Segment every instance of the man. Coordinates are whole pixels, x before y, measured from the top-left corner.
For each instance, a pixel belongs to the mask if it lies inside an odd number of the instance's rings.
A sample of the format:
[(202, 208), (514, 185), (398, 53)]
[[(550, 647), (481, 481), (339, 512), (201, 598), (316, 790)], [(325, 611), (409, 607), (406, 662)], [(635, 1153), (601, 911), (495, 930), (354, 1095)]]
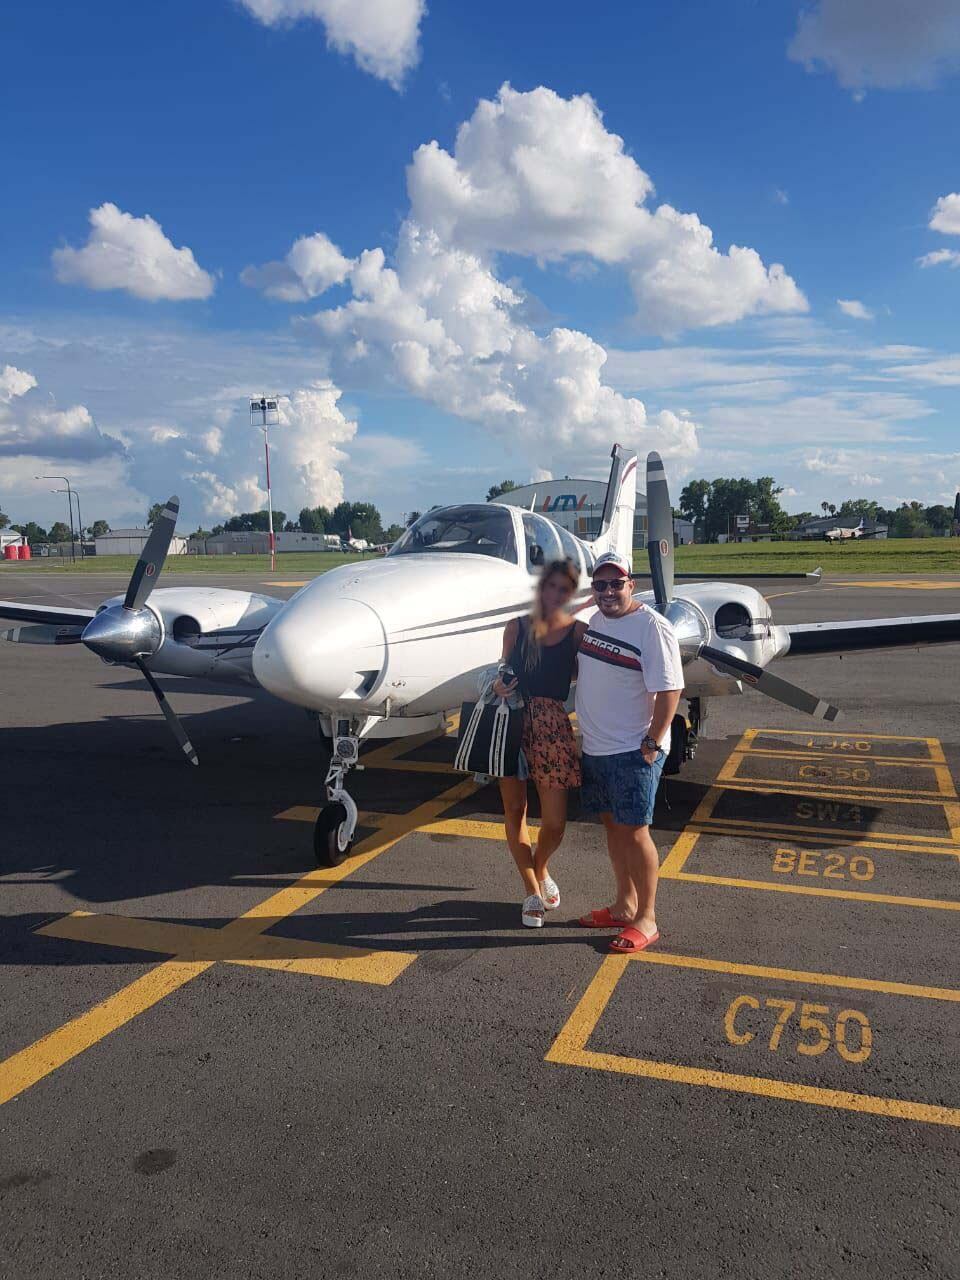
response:
[(611, 950), (627, 954), (645, 949), (660, 938), (654, 911), (660, 859), (650, 833), (656, 793), (670, 739), (670, 727), (682, 693), (683, 677), (678, 641), (670, 621), (633, 599), (629, 563), (615, 551), (600, 556), (594, 567), (592, 581), (597, 606), (580, 645), (576, 709), (583, 740), (582, 799), (584, 809), (601, 814), (616, 882), (614, 906), (593, 911), (579, 921), (585, 927), (623, 927), (611, 944)]

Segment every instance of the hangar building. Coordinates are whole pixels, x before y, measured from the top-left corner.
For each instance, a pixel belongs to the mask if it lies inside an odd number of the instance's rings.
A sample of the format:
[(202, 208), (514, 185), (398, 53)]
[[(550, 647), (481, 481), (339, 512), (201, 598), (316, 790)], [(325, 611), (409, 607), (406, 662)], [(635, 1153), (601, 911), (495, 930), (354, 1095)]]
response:
[[(110, 555), (140, 555), (144, 548), (151, 532), (149, 527), (135, 527), (111, 530), (105, 534), (97, 536), (95, 540), (96, 552), (97, 556)], [(187, 538), (175, 534), (171, 541), (168, 554), (173, 555), (185, 554), (187, 549)]]
[[(558, 480), (543, 481), (521, 486), (500, 496), (496, 501), (537, 511), (578, 536), (588, 540), (595, 538), (599, 530), (607, 485), (606, 481), (565, 478)], [(646, 547), (647, 515), (645, 494), (637, 492), (633, 547), (642, 549)], [(674, 518), (674, 541), (680, 546), (694, 541), (694, 527), (692, 522)]]

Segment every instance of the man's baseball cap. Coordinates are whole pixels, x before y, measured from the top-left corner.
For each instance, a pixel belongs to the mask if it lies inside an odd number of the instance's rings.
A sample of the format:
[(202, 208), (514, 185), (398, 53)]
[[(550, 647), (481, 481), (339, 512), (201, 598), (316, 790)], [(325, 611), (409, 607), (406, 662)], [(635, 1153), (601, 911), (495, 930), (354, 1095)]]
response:
[(625, 557), (614, 551), (610, 551), (601, 555), (594, 564), (591, 575), (595, 577), (600, 568), (609, 567), (615, 569), (620, 576), (631, 577), (631, 571), (629, 563)]

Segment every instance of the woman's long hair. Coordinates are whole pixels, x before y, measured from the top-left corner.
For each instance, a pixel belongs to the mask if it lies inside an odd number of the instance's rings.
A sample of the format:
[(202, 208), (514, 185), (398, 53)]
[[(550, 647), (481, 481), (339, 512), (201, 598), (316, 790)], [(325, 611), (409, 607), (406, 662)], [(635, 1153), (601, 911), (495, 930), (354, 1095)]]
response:
[(580, 575), (578, 566), (569, 559), (559, 559), (549, 562), (544, 566), (537, 583), (533, 605), (530, 613), (524, 641), (524, 664), (527, 671), (535, 668), (540, 660), (542, 641), (548, 630), (548, 623), (543, 604), (543, 591), (548, 580), (557, 573), (565, 578), (575, 593), (579, 584)]

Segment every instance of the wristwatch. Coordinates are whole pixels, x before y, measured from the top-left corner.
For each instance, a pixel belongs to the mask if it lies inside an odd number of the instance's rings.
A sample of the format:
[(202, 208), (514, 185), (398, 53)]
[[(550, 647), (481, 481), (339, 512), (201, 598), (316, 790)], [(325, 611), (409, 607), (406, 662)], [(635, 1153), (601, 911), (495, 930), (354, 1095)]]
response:
[(652, 736), (648, 735), (643, 739), (642, 746), (643, 748), (650, 749), (662, 754), (662, 749), (657, 741)]

